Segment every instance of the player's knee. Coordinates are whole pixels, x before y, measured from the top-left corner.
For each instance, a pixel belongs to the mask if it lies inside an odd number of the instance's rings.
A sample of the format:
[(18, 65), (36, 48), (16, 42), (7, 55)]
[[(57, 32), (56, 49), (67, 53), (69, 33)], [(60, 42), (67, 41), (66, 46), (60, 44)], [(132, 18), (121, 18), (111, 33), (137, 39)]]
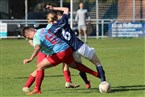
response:
[(97, 65), (101, 64), (100, 63), (100, 59), (99, 61), (98, 57), (94, 56), (96, 55), (94, 54), (90, 61)]
[(37, 69), (38, 70), (42, 70), (42, 67), (40, 63), (39, 64), (38, 63), (36, 67)]
[(74, 62), (70, 64), (69, 63), (69, 67), (76, 69), (76, 63), (78, 62)]

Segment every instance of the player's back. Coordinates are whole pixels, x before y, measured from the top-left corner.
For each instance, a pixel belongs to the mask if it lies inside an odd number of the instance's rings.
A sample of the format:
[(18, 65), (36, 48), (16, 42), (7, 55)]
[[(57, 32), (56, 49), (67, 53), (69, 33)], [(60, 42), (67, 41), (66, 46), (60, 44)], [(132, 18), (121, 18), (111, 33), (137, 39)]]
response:
[(82, 46), (83, 42), (79, 39), (77, 37), (70, 27), (70, 25), (68, 23), (68, 19), (66, 14), (64, 14), (60, 20), (56, 23), (53, 24), (53, 25), (48, 29), (60, 38), (62, 39), (70, 45), (75, 52), (77, 50)]
[(43, 50), (47, 50), (48, 51), (49, 50), (51, 54), (60, 52), (66, 50), (69, 46), (69, 45), (59, 38), (54, 34), (50, 32), (50, 31), (45, 28), (41, 29), (39, 30), (41, 30), (40, 37), (42, 48)]

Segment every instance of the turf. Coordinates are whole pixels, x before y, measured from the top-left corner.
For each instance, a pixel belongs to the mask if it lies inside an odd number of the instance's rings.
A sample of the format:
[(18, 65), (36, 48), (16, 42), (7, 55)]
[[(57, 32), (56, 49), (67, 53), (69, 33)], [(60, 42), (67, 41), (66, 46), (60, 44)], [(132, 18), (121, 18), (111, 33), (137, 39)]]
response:
[[(77, 71), (73, 69), (71, 69), (72, 81), (77, 84), (78, 84), (82, 85), (78, 88), (74, 89), (68, 89), (64, 88), (64, 84), (65, 84), (62, 72), (62, 68), (61, 64), (54, 68), (50, 68), (45, 71), (45, 77), (42, 86), (42, 94), (40, 95), (36, 95), (34, 96), (43, 97), (145, 97), (145, 89), (144, 72), (145, 66), (144, 68), (145, 62), (144, 63), (145, 56), (144, 58), (145, 53), (144, 52), (145, 46), (144, 42), (145, 42), (144, 38), (117, 38), (115, 39), (89, 39), (88, 41), (88, 45), (95, 48), (96, 52), (96, 53), (101, 61), (106, 73), (107, 81), (111, 83), (112, 87), (111, 92), (106, 94), (101, 94), (98, 89), (98, 86), (100, 82), (100, 80), (88, 74), (88, 78), (90, 79), (92, 87), (91, 89), (87, 89), (86, 90), (85, 85), (79, 76)], [(22, 92), (22, 88), (25, 82), (32, 71), (36, 68), (35, 66), (36, 60), (35, 60), (31, 63), (25, 65), (22, 63), (24, 58), (28, 58), (33, 50), (33, 48), (29, 45), (27, 40), (19, 39), (10, 39), (8, 40), (4, 39), (0, 41), (0, 88), (0, 96), (3, 97), (26, 97), (26, 94)], [(94, 66), (88, 61), (85, 59), (83, 59), (83, 63), (87, 65), (89, 67), (94, 70), (96, 70)], [(33, 89), (34, 85), (31, 87), (31, 91)]]

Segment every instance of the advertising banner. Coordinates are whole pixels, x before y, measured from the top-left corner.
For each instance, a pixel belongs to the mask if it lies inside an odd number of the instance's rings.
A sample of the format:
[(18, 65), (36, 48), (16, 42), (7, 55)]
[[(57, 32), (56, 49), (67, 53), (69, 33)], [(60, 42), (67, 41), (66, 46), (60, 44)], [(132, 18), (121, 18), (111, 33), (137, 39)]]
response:
[(112, 37), (144, 37), (145, 35), (145, 23), (139, 22), (112, 22), (114, 23), (110, 23), (109, 28), (109, 35)]
[(5, 23), (1, 23), (0, 21), (0, 38), (7, 38), (7, 24)]

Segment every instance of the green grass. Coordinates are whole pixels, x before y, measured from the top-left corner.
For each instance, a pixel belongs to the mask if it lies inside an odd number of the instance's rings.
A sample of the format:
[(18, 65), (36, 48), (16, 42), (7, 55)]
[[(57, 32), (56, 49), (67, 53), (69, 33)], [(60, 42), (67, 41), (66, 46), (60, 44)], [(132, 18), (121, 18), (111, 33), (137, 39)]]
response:
[[(145, 46), (144, 41), (145, 43), (144, 38), (124, 38), (119, 39), (89, 39), (88, 44), (96, 49), (96, 53), (100, 59), (104, 68), (106, 72), (106, 76), (109, 83), (110, 82), (112, 86), (112, 89), (110, 93), (104, 94), (99, 93), (98, 88), (98, 86), (100, 82), (100, 80), (88, 74), (88, 77), (91, 81), (92, 88), (90, 89), (86, 89), (84, 84), (78, 74), (78, 71), (71, 69), (72, 81), (77, 84), (78, 84), (82, 85), (78, 88), (74, 89), (68, 89), (64, 88), (64, 84), (65, 84), (62, 72), (62, 66), (60, 65), (54, 68), (50, 68), (45, 71), (45, 77), (42, 86), (42, 94), (36, 96), (43, 97), (145, 97), (145, 88), (144, 71), (145, 69), (144, 64), (145, 66), (144, 58), (145, 60), (144, 54), (145, 56), (144, 49)], [(28, 58), (33, 50), (33, 48), (29, 46), (28, 42), (27, 41), (22, 39), (19, 40), (15, 39), (4, 40), (6, 39), (0, 41), (0, 51), (1, 49), (0, 56), (0, 88), (0, 93), (1, 97), (26, 97), (26, 94), (22, 92), (22, 88), (27, 78), (30, 74), (35, 68), (35, 64), (36, 60), (35, 60), (31, 63), (25, 65), (22, 63), (24, 58)], [(95, 70), (95, 68), (90, 62), (85, 59), (83, 59), (83, 63), (85, 64), (92, 69)], [(31, 87), (31, 91), (33, 89), (34, 85)]]

